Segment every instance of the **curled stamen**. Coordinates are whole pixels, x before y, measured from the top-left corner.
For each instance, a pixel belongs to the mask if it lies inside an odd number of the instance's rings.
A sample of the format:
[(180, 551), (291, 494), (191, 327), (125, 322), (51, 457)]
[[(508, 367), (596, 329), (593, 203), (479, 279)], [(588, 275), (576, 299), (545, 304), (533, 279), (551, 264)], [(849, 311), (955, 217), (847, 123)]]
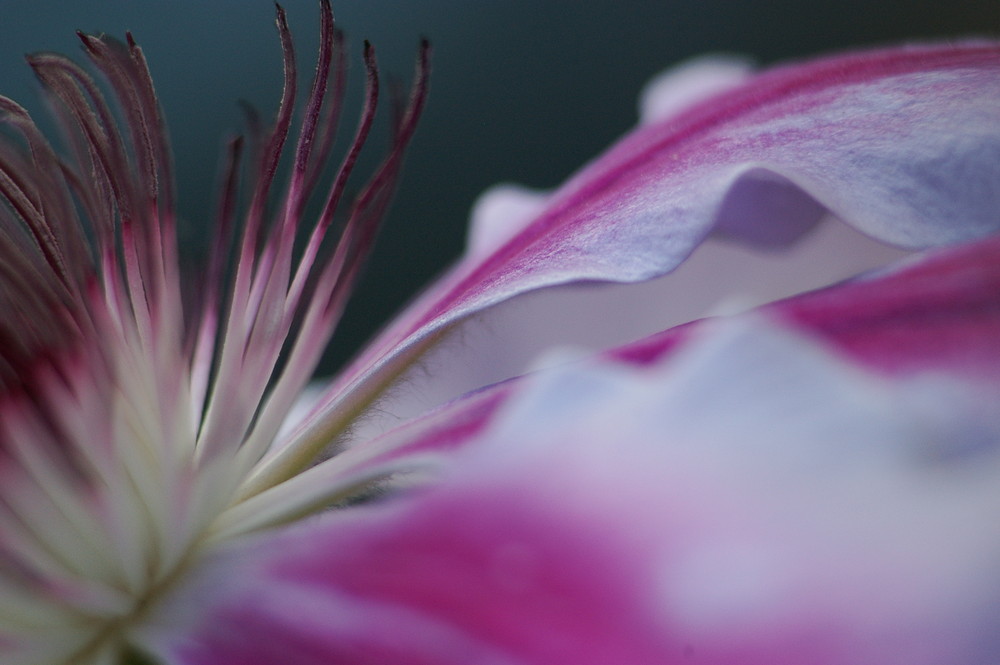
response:
[[(409, 103), (395, 134), (395, 140), (388, 156), (353, 203), (349, 218), (333, 256), (318, 276), (304, 316), (303, 330), (327, 331), (327, 337), (306, 336), (308, 332), (301, 332), (289, 357), (305, 365), (308, 357), (314, 364), (332, 331), (331, 322), (338, 318), (373, 242), (379, 221), (391, 198), (404, 154), (426, 100), (429, 71), (430, 46), (425, 40), (420, 47)], [(329, 439), (307, 438), (296, 440), (294, 445), (277, 445), (277, 452), (256, 467), (241, 491), (242, 498), (252, 496), (286, 479), (309, 464), (328, 445)], [(261, 421), (268, 424), (268, 429), (251, 435), (255, 445), (249, 448), (255, 452), (262, 447), (261, 440), (269, 440), (277, 431), (276, 414), (291, 405), (290, 395), (297, 394), (305, 380), (301, 372), (288, 372), (280, 378), (271, 400), (265, 405), (270, 417)], [(371, 77), (375, 73), (373, 48), (366, 45), (366, 59)], [(340, 195), (341, 181), (339, 175), (327, 204)], [(367, 135), (364, 125), (358, 135)], [(332, 211), (325, 209), (323, 218)], [(295, 367), (290, 359), (288, 367)], [(353, 159), (353, 150), (347, 158)]]
[[(184, 293), (179, 266), (171, 169), (165, 129), (145, 58), (130, 33), (123, 42), (83, 34), (79, 37), (99, 79), (60, 55), (38, 54), (28, 60), (50, 97), (72, 156), (62, 161), (21, 106), (0, 97), (0, 120), (12, 129), (0, 144), (0, 300), (6, 315), (0, 323), (0, 588), (18, 587), (42, 600), (71, 592), (84, 609), (102, 605), (85, 619), (110, 622), (76, 650), (66, 646), (69, 661), (96, 652), (185, 565), (222, 509), (238, 501), (237, 490), (271, 445), (288, 408), (311, 375), (371, 245), (426, 89), (426, 76), (419, 76), (407, 118), (394, 129), (391, 151), (344, 217), (344, 232), (325, 262), (321, 251), (376, 115), (378, 76), (373, 49), (365, 45), (366, 93), (355, 137), (323, 191), (323, 206), (301, 251), (295, 247), (309, 199), (316, 193), (333, 146), (345, 88), (343, 40), (327, 0), (322, 0), (319, 58), (295, 144), (288, 184), (278, 201), (274, 187), (282, 154), (293, 128), (297, 65), (284, 9), (275, 14), (286, 77), (274, 124), (267, 130), (251, 116), (252, 161), (245, 186), (249, 191), (245, 208), (240, 201), (244, 139), (229, 143), (211, 248), (196, 295)], [(105, 543), (112, 543), (115, 556), (102, 556)], [(5, 626), (0, 601), (0, 641)]]

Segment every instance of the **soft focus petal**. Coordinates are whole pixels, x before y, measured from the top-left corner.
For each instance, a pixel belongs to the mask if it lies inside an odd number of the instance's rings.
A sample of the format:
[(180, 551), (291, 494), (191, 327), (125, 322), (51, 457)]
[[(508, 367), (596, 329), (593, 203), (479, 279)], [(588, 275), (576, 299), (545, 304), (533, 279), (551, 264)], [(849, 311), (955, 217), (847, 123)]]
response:
[(734, 88), (747, 80), (753, 73), (752, 63), (745, 58), (723, 55), (710, 55), (696, 58), (680, 64), (662, 73), (649, 82), (640, 94), (639, 105), (640, 124), (650, 124), (666, 120), (713, 96)]
[(878, 280), (857, 282), (773, 306), (775, 313), (799, 327), (814, 331), (869, 367), (889, 373), (944, 372), (994, 386), (1000, 382), (1000, 258), (1000, 235), (981, 242), (941, 252)]
[(983, 664), (995, 662), (996, 603), (1000, 600), (1000, 533), (992, 528), (1000, 508), (1000, 421), (990, 406), (997, 395), (977, 396), (964, 385), (947, 379), (884, 379), (860, 372), (796, 334), (750, 319), (708, 328), (667, 363), (648, 369), (598, 363), (538, 376), (500, 414), (439, 486), (380, 504), (353, 508), (221, 550), (168, 599), (138, 637), (155, 653), (189, 665), (225, 663), (654, 663), (837, 664)]
[[(885, 273), (765, 306), (766, 313), (815, 335), (874, 370), (894, 374), (941, 372), (996, 386), (1000, 376), (1000, 239), (996, 236), (980, 242), (930, 253)], [(680, 327), (609, 353), (616, 358), (641, 363), (653, 362), (676, 347), (694, 328)]]
[[(1000, 45), (975, 42), (956, 45), (913, 47), (847, 55), (772, 70), (664, 122), (642, 126), (580, 172), (550, 198), (545, 208), (493, 253), (473, 253), (433, 287), (365, 352), (332, 389), (317, 413), (296, 436), (305, 442), (317, 442), (337, 432), (454, 321), (525, 291), (580, 280), (637, 281), (669, 272), (717, 225), (730, 234), (768, 243), (786, 243), (814, 224), (826, 209), (868, 234), (891, 243), (912, 247), (952, 243), (986, 235), (1000, 224)], [(276, 478), (284, 461), (274, 460)]]
[(467, 251), (469, 255), (487, 255), (502, 246), (510, 240), (543, 211), (548, 201), (549, 193), (509, 184), (505, 184), (492, 187), (481, 195), (476, 202), (471, 214)]

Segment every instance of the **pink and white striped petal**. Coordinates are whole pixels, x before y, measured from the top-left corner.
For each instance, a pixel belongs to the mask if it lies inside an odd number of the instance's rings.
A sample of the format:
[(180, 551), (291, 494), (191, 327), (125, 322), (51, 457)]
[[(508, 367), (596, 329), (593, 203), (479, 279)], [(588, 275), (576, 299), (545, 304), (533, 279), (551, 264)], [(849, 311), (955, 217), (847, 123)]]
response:
[(673, 273), (641, 284), (579, 283), (543, 289), (516, 297), (458, 323), (441, 343), (429, 350), (399, 382), (406, 389), (392, 389), (378, 399), (376, 407), (351, 429), (351, 441), (360, 441), (377, 436), (395, 426), (475, 389), (575, 357), (583, 357), (630, 343), (678, 325), (709, 316), (738, 313), (783, 298), (828, 286), (898, 261), (911, 253), (877, 242), (835, 219), (824, 223), (792, 247), (778, 251), (766, 251), (724, 238), (709, 237)]
[(570, 180), (511, 235), (495, 229), (488, 236), (505, 240), (488, 253), (483, 242), (387, 329), (338, 380), (315, 413), (250, 483), (252, 493), (290, 476), (290, 459), (338, 432), (455, 321), (526, 291), (580, 280), (640, 281), (672, 271), (713, 229), (762, 244), (785, 245), (812, 226), (828, 211), (878, 240), (910, 248), (942, 245), (985, 236), (1000, 227), (1000, 46), (987, 41), (856, 53), (773, 69), (679, 113), (633, 131)]
[[(996, 394), (1000, 370), (1000, 260), (1000, 236), (970, 244), (931, 252), (905, 260), (879, 273), (762, 306), (751, 313), (729, 317), (763, 316), (844, 356), (845, 361), (861, 364), (867, 371), (894, 376), (942, 375), (986, 394)], [(523, 392), (531, 377), (520, 377), (467, 395), (353, 447), (291, 479), (228, 510), (220, 521), (221, 534), (251, 531), (280, 522), (374, 480), (407, 471), (434, 472), (452, 452), (474, 442), (502, 410), (503, 405)], [(711, 321), (702, 320), (685, 324), (601, 353), (604, 360), (639, 366), (654, 365), (681, 351)]]
[[(1000, 259), (1000, 235), (978, 242), (928, 253), (886, 270), (883, 274), (846, 283), (764, 306), (761, 311), (778, 321), (816, 337), (873, 371), (894, 375), (939, 373), (986, 386), (996, 386), (1000, 376)], [(613, 358), (639, 364), (655, 362), (675, 349), (695, 330), (698, 324), (676, 328), (606, 353)]]
[(226, 545), (201, 564), (134, 637), (153, 653), (185, 665), (295, 663), (680, 663), (684, 662), (770, 664), (983, 663), (995, 658), (996, 604), (1000, 598), (1000, 536), (991, 528), (1000, 509), (1000, 421), (988, 400), (950, 379), (883, 378), (851, 366), (813, 341), (752, 316), (703, 327), (694, 341), (665, 362), (641, 368), (599, 361), (531, 377), (435, 486), (377, 504), (338, 511), (291, 528)]

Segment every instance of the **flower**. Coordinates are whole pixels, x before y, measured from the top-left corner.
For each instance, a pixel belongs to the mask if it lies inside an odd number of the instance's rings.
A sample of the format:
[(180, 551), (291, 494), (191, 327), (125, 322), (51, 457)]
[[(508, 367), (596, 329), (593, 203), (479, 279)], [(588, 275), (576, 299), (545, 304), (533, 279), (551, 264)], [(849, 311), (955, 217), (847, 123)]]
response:
[[(340, 238), (331, 250), (324, 241), (373, 118), (379, 88), (373, 50), (365, 46), (367, 92), (358, 131), (328, 188), (314, 231), (298, 243), (306, 207), (331, 149), (343, 86), (342, 42), (324, 1), (319, 62), (282, 196), (270, 191), (292, 123), (297, 67), (283, 11), (277, 10), (287, 78), (273, 129), (251, 123), (250, 199), (241, 215), (237, 193), (243, 142), (232, 142), (211, 257), (195, 283), (180, 278), (165, 134), (142, 52), (134, 42), (82, 36), (87, 54), (106, 79), (116, 107), (86, 72), (58, 55), (33, 56), (31, 65), (52, 96), (72, 157), (58, 157), (20, 105), (0, 98), (10, 137), (0, 145), (2, 341), (0, 361), (0, 647), (8, 663), (731, 663), (986, 663), (996, 660), (997, 533), (1000, 421), (995, 408), (1000, 367), (1000, 45), (984, 42), (905, 47), (837, 56), (756, 73), (721, 61), (691, 65), (648, 92), (642, 125), (550, 195), (500, 189), (481, 204), (466, 255), (380, 335), (289, 430), (282, 427), (332, 330), (389, 199), (426, 93), (428, 47), (422, 46), (409, 103), (398, 109), (389, 155), (344, 213)], [(475, 391), (372, 439), (337, 446), (359, 415), (463, 319), (521, 293), (568, 282), (645, 280), (674, 270), (711, 232), (782, 248), (803, 235), (829, 212), (886, 244), (931, 251), (877, 273), (741, 314), (688, 324), (591, 357)], [(374, 488), (390, 496), (359, 503)]]

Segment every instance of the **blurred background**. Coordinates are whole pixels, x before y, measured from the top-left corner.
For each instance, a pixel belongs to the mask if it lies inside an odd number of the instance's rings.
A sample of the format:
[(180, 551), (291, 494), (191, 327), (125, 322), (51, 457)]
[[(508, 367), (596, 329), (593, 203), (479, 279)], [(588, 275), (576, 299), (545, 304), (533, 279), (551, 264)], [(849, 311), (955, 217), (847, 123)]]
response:
[[(477, 194), (494, 183), (510, 180), (541, 188), (553, 187), (634, 124), (636, 95), (651, 76), (675, 62), (707, 51), (749, 54), (763, 64), (856, 46), (896, 41), (1000, 34), (1000, 4), (995, 0), (759, 0), (557, 0), (340, 0), (333, 3), (337, 19), (351, 41), (354, 101), (360, 92), (360, 52), (363, 38), (375, 43), (382, 71), (408, 81), (419, 37), (428, 36), (434, 47), (430, 102), (407, 161), (401, 186), (364, 280), (340, 328), (323, 369), (330, 372), (397, 309), (462, 250), (467, 214)], [(0, 0), (0, 91), (41, 114), (37, 88), (22, 55), (43, 49), (79, 55), (74, 30), (122, 35), (130, 29), (145, 49), (170, 127), (177, 170), (180, 214), (192, 239), (210, 218), (223, 138), (239, 130), (241, 114), (236, 101), (244, 98), (270, 117), (281, 91), (281, 63), (271, 3), (264, 0), (100, 0)], [(316, 43), (318, 9), (315, 0), (285, 0), (303, 71), (309, 71)], [(379, 157), (382, 142), (375, 140), (361, 169), (373, 167)], [(353, 131), (354, 114), (344, 115)]]

